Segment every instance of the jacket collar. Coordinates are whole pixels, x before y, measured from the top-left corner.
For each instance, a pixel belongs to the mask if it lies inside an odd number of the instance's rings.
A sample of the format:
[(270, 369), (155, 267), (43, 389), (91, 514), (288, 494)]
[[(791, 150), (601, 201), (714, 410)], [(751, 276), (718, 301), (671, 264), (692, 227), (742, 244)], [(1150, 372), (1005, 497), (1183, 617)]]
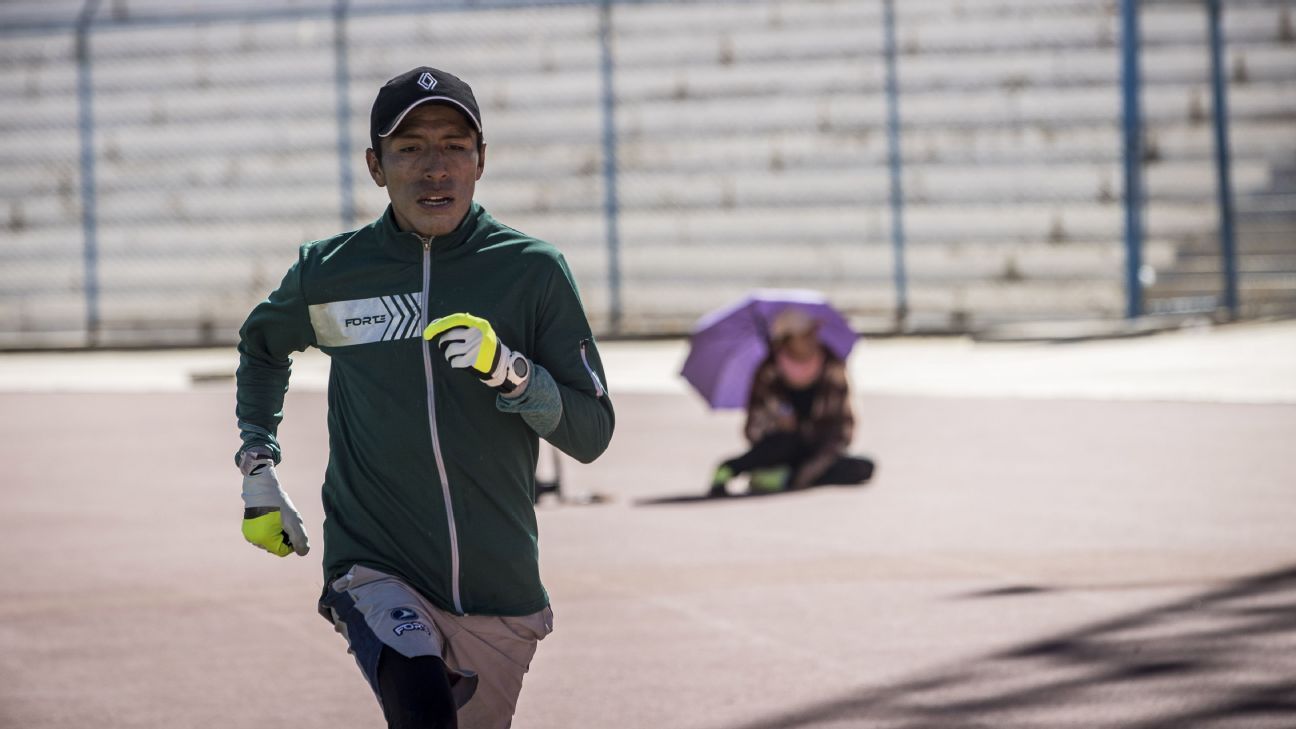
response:
[(421, 260), (424, 244), (428, 244), (434, 253), (444, 253), (455, 252), (462, 248), (477, 228), (480, 218), (485, 214), (482, 208), (475, 200), (456, 230), (444, 235), (425, 239), (415, 233), (400, 230), (396, 223), (392, 206), (389, 204), (382, 214), (371, 226), (378, 235), (381, 247), (390, 255), (401, 260), (417, 261)]

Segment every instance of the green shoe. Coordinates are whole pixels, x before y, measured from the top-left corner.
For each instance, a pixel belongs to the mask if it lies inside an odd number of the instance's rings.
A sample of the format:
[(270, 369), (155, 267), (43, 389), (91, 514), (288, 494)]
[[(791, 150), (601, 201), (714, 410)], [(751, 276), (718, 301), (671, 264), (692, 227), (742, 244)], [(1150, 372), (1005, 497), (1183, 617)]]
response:
[(770, 493), (785, 490), (790, 472), (790, 467), (781, 467), (753, 470), (750, 477), (749, 488), (753, 493)]
[(722, 497), (728, 495), (727, 484), (735, 475), (732, 469), (724, 464), (718, 467), (713, 476), (708, 494), (709, 497)]

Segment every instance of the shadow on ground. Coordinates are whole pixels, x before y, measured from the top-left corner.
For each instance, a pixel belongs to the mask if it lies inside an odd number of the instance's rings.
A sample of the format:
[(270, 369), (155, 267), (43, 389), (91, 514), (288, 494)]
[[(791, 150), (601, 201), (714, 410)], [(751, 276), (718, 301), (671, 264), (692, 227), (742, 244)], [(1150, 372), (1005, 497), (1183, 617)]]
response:
[[(1054, 726), (1117, 727), (1135, 729), (1177, 729), (1185, 727), (1296, 727), (1296, 565), (1281, 570), (1242, 579), (1223, 588), (1027, 644), (889, 686), (867, 689), (741, 726), (734, 729), (789, 729), (822, 725), (876, 727), (949, 727), (957, 729)], [(994, 599), (1022, 594), (1018, 589), (968, 594), (963, 598)]]
[(698, 503), (720, 504), (749, 499), (775, 497), (795, 497), (826, 489), (864, 489), (873, 482), (863, 484), (841, 485), (821, 485), (811, 488), (796, 490), (762, 491), (744, 491), (732, 492), (727, 495), (719, 497), (710, 496), (703, 488), (695, 493), (690, 493), (635, 499), (633, 504), (637, 506), (647, 506)]

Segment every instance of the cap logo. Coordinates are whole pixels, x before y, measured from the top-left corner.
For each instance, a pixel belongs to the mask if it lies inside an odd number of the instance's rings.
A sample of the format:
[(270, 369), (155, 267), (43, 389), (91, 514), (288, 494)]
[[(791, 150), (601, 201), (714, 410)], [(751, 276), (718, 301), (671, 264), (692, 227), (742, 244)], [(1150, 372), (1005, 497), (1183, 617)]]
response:
[(430, 72), (424, 72), (417, 80), (418, 85), (427, 91), (431, 91), (436, 86), (437, 81)]

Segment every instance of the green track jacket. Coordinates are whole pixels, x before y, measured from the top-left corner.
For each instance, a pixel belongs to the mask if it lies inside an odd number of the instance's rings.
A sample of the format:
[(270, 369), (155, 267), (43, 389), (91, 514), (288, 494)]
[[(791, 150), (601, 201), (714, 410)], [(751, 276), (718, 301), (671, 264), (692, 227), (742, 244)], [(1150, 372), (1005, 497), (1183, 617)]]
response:
[[(330, 581), (358, 563), (402, 577), (441, 608), (459, 614), (526, 615), (544, 608), (549, 600), (539, 578), (537, 526), (532, 497), (540, 436), (579, 461), (590, 462), (606, 450), (615, 421), (598, 352), (566, 261), (554, 247), (498, 223), (476, 203), (455, 232), (426, 240), (397, 228), (390, 210), (368, 227), (304, 245), (279, 287), (252, 311), (241, 330), (236, 412), (245, 448), (261, 444), (280, 457), (276, 435), (289, 378), (292, 352), (315, 346), (332, 358), (328, 391), (330, 456), (323, 486), (325, 579)], [(530, 386), (518, 400), (504, 400), (467, 370), (450, 368), (435, 345), (420, 336), (430, 319), (464, 311), (489, 320), (503, 343), (529, 357), (535, 365)]]

